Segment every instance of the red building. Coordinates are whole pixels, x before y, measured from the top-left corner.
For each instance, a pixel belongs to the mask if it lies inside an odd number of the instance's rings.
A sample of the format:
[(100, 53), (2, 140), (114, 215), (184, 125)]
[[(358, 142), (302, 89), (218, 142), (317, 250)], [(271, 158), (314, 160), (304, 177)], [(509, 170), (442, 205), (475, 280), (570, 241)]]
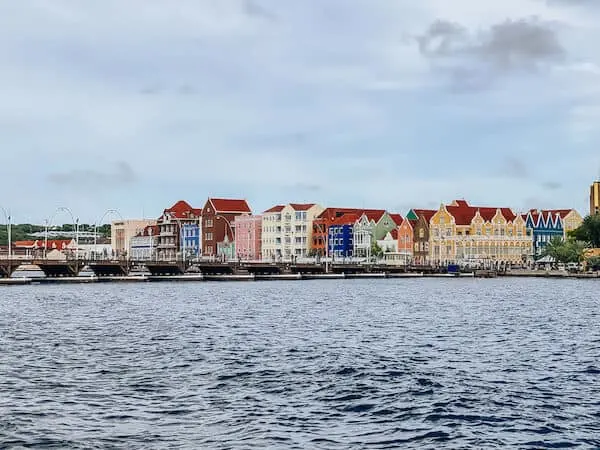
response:
[(227, 199), (209, 198), (204, 206), (202, 210), (202, 252), (203, 256), (217, 256), (217, 246), (225, 242), (229, 243), (233, 246), (235, 239), (234, 221), (235, 217), (242, 215), (251, 215), (251, 210), (246, 200), (238, 199)]

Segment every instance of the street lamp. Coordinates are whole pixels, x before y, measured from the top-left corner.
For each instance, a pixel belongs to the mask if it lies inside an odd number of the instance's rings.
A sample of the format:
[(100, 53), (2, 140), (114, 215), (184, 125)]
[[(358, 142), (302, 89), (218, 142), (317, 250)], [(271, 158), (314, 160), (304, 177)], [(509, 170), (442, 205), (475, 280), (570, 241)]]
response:
[(72, 220), (73, 226), (73, 230), (75, 231), (76, 247), (76, 259), (78, 259), (78, 249), (79, 245), (78, 232), (78, 228), (79, 218), (75, 219), (74, 215), (70, 209), (66, 207), (58, 207), (55, 211), (50, 219), (45, 219), (45, 236), (44, 255), (44, 259), (47, 259), (48, 232), (49, 226), (51, 226), (56, 216), (60, 212), (65, 212), (69, 214)]
[(115, 209), (110, 209), (106, 211), (105, 211), (103, 215), (100, 218), (94, 225), (94, 259), (96, 259), (97, 253), (97, 233), (98, 225), (102, 222), (103, 222), (107, 215), (112, 214), (119, 216), (120, 220), (124, 222), (124, 219), (122, 215)]
[(233, 230), (233, 228), (229, 220), (225, 217), (219, 214), (215, 214), (215, 219), (223, 219), (226, 223), (229, 228), (230, 231), (232, 236), (232, 239), (235, 240), (235, 234)]
[(10, 260), (12, 257), (12, 238), (11, 234), (12, 230), (11, 219), (10, 213), (6, 211), (3, 207), (0, 206), (0, 211), (1, 209), (7, 222), (7, 226), (8, 252), (8, 259)]

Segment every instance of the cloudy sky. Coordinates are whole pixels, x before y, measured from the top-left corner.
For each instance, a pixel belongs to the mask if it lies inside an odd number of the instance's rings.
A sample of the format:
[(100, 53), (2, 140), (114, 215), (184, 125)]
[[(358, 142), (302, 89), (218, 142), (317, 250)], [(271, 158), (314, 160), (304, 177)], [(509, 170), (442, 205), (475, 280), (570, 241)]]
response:
[[(596, 0), (286, 0), (21, 0), (0, 2), (0, 164), (3, 186), (0, 204), (11, 211), (17, 222), (36, 221), (52, 216), (58, 206), (68, 206), (82, 221), (97, 222), (105, 210), (115, 208), (125, 217), (153, 217), (180, 198), (200, 207), (208, 196), (244, 197), (259, 212), (276, 203), (313, 201), (328, 205), (384, 208), (403, 213), (410, 207), (434, 207), (460, 197), (473, 203), (515, 207), (575, 207), (585, 213), (589, 183), (600, 174), (600, 3)], [(68, 222), (63, 213), (55, 221)]]

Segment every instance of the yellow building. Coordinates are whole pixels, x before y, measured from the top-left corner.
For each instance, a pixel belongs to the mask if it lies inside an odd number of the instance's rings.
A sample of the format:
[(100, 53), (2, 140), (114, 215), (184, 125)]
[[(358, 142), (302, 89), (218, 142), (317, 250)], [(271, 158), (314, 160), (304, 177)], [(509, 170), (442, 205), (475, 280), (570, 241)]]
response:
[(430, 261), (440, 264), (457, 263), (483, 263), (500, 264), (521, 263), (529, 259), (532, 254), (532, 235), (528, 233), (524, 216), (516, 214), (509, 208), (478, 207), (472, 206), (463, 200), (457, 200), (448, 205), (441, 205), (439, 209), (432, 217), (430, 223)]
[(595, 181), (590, 188), (590, 215), (596, 214), (600, 214), (600, 181)]

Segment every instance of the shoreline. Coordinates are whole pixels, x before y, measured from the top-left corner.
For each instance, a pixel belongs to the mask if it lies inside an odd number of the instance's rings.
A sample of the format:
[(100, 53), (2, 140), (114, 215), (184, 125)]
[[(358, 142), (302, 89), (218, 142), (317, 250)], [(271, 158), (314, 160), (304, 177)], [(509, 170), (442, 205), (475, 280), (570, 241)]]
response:
[(13, 286), (63, 284), (123, 283), (162, 282), (227, 282), (280, 281), (325, 280), (390, 279), (416, 278), (447, 279), (521, 278), (572, 279), (600, 279), (600, 273), (578, 273), (535, 271), (515, 271), (506, 273), (486, 273), (478, 274), (474, 273), (446, 274), (406, 273), (378, 273), (304, 274), (275, 274), (269, 275), (247, 274), (221, 275), (200, 274), (170, 275), (157, 276), (153, 275), (107, 276), (103, 277), (93, 276), (61, 277), (28, 277), (0, 278), (0, 286)]

